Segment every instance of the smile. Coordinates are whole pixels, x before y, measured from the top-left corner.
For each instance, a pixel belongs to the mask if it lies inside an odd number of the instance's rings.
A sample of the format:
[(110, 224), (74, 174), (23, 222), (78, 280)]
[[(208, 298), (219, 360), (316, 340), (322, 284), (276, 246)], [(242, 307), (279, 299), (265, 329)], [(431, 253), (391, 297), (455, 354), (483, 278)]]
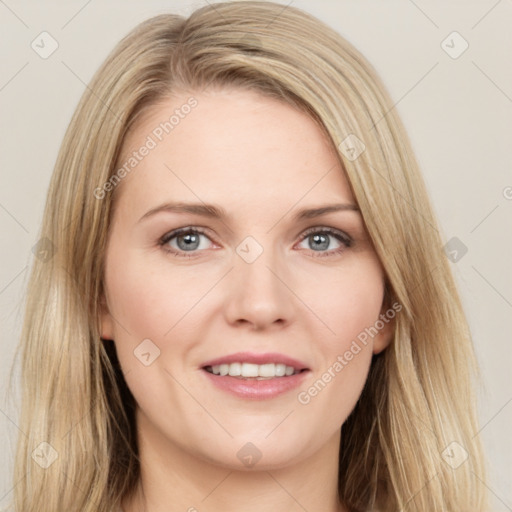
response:
[(223, 364), (205, 367), (205, 370), (216, 375), (246, 378), (254, 378), (259, 380), (264, 379), (269, 379), (277, 377), (287, 377), (301, 372), (293, 367), (278, 363), (256, 364), (244, 362), (235, 362), (230, 364)]
[[(266, 365), (253, 365), (249, 365), (248, 373), (252, 373), (252, 376), (220, 374), (220, 368), (215, 368), (219, 373), (213, 373), (213, 367), (205, 367), (201, 369), (201, 372), (214, 387), (221, 391), (245, 400), (269, 400), (285, 394), (302, 385), (306, 377), (311, 371), (307, 369), (296, 370), (291, 367), (285, 367), (285, 375), (277, 376), (278, 372), (282, 373), (282, 368), (276, 369), (274, 364), (274, 370), (264, 368), (263, 372), (273, 372), (275, 376), (254, 376), (255, 370), (251, 367), (255, 366), (259, 373), (259, 367), (273, 366), (272, 364)], [(286, 368), (291, 368), (295, 373), (286, 376)], [(240, 363), (240, 372), (241, 374), (244, 363)], [(237, 368), (236, 363), (233, 363), (235, 371)], [(231, 365), (226, 365), (230, 369)], [(227, 368), (223, 368), (224, 373)]]

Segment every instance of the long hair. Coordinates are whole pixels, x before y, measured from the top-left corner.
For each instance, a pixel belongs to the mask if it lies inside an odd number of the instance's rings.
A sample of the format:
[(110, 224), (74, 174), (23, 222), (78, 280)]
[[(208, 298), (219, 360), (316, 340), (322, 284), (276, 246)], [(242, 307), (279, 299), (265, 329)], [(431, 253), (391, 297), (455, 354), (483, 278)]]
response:
[(111, 342), (100, 340), (99, 318), (106, 244), (115, 195), (109, 190), (98, 195), (98, 188), (115, 176), (125, 135), (148, 107), (170, 96), (173, 91), (200, 91), (212, 86), (232, 86), (251, 89), (301, 109), (313, 118), (336, 150), (385, 273), (387, 302), (401, 304), (390, 346), (373, 358), (366, 386), (354, 410), (342, 426), (339, 460), (339, 497), (352, 510), (402, 511), (406, 512), (483, 511), (487, 505), (484, 491), (474, 475), (484, 479), (484, 464), (477, 432), (473, 379), (478, 373), (470, 334), (421, 175), (408, 138), (391, 99), (370, 63), (338, 33), (302, 10), (270, 2), (244, 1), (220, 3), (195, 10), (188, 18), (170, 14), (156, 16), (138, 25), (119, 43), (98, 70), (83, 95), (66, 132), (50, 184), (41, 232), (47, 252), (33, 261), (20, 346), (22, 395), (19, 438), (15, 461), (14, 505), (17, 512), (112, 512), (137, 483), (140, 470), (134, 418), (134, 400), (123, 379)]

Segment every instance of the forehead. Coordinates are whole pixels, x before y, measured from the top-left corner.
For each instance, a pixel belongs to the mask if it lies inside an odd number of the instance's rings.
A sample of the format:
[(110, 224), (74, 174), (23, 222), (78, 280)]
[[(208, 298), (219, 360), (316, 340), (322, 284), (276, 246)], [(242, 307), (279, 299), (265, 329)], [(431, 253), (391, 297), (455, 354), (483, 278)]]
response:
[(252, 91), (236, 89), (223, 89), (194, 93), (181, 93), (163, 100), (147, 109), (125, 139), (118, 168), (131, 161), (133, 167), (129, 165), (117, 191), (121, 203), (128, 201), (133, 206), (150, 207), (163, 200), (189, 200), (220, 204), (228, 203), (234, 208), (269, 208), (271, 204), (291, 205), (306, 196), (315, 201), (333, 202), (337, 200), (354, 201), (339, 159), (326, 134), (311, 117), (288, 104)]

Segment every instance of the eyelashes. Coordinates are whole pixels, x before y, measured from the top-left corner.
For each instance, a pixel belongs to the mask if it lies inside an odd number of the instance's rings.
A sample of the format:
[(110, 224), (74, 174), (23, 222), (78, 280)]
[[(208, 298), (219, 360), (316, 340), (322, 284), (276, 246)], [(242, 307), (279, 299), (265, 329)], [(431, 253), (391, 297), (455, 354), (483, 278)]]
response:
[[(200, 249), (202, 236), (211, 241), (211, 238), (203, 228), (189, 226), (189, 227), (180, 228), (167, 233), (158, 241), (158, 245), (166, 252), (176, 257), (192, 258), (198, 256), (205, 248)], [(353, 239), (347, 234), (340, 230), (328, 227), (315, 227), (307, 230), (301, 234), (299, 243), (311, 243), (311, 245), (319, 244), (323, 249), (325, 245), (330, 246), (332, 238), (340, 243), (340, 247), (324, 251), (309, 248), (305, 250), (311, 252), (314, 257), (320, 257), (337, 256), (353, 245)], [(193, 250), (187, 250), (179, 247), (173, 247), (169, 244), (174, 241), (183, 241), (185, 247), (191, 247)], [(199, 243), (198, 247), (195, 246)]]
[[(194, 257), (196, 254), (188, 254), (183, 250), (172, 248), (169, 246), (169, 242), (174, 239), (188, 234), (188, 239), (190, 242), (190, 234), (193, 237), (199, 238), (201, 235), (209, 238), (203, 230), (196, 228), (189, 227), (187, 228), (182, 228), (174, 230), (170, 232), (163, 236), (159, 243), (165, 251), (179, 257)], [(195, 253), (198, 251), (192, 251)]]
[(320, 245), (325, 245), (325, 240), (327, 240), (327, 244), (330, 245), (329, 238), (334, 238), (342, 245), (339, 248), (326, 251), (316, 251), (313, 249), (309, 249), (314, 255), (314, 257), (325, 257), (333, 255), (338, 255), (345, 251), (346, 249), (351, 247), (353, 243), (353, 239), (349, 235), (342, 231), (333, 228), (325, 227), (315, 227), (308, 230), (301, 235), (300, 243), (312, 240), (316, 243), (320, 241)]

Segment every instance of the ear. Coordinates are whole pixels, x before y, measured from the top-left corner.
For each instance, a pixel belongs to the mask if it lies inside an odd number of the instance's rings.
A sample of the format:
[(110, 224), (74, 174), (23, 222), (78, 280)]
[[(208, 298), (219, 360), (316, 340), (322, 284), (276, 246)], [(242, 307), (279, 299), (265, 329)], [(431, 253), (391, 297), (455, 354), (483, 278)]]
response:
[(378, 329), (377, 335), (373, 338), (373, 353), (378, 354), (388, 347), (394, 337), (396, 322), (396, 316), (402, 307), (398, 302), (390, 303), (390, 301), (385, 300), (378, 319), (375, 325)]
[(110, 340), (114, 340), (114, 322), (112, 317), (107, 303), (106, 296), (102, 293), (100, 300), (100, 335), (102, 339)]

